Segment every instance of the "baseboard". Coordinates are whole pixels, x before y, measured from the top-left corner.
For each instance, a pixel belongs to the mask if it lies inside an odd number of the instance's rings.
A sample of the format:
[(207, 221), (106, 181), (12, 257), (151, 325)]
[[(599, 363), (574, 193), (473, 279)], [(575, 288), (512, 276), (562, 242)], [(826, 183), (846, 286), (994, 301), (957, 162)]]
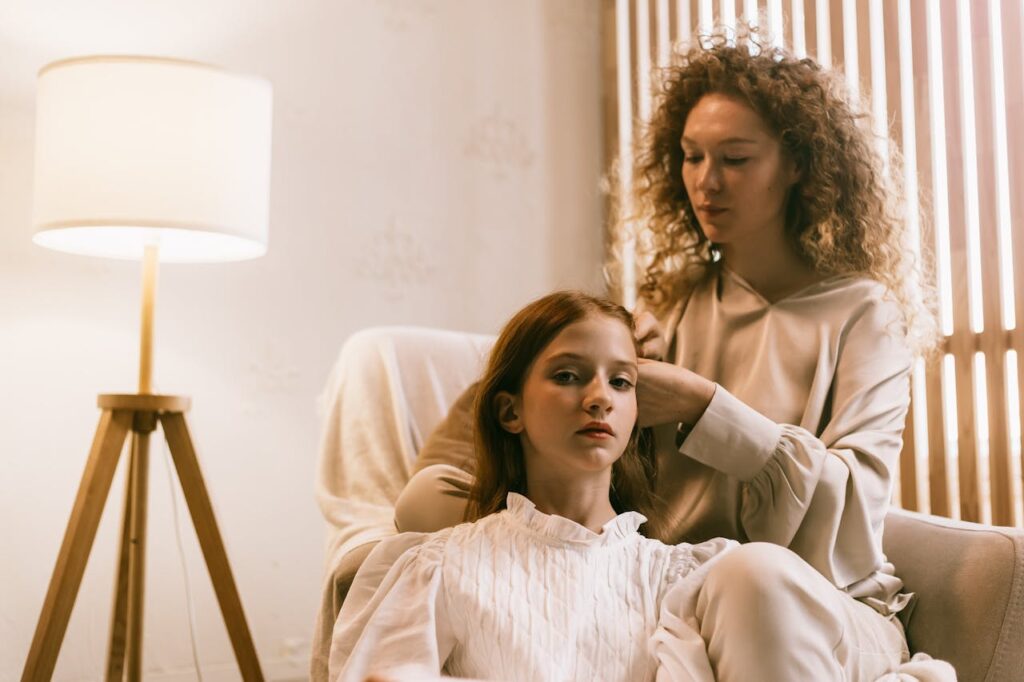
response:
[[(286, 659), (260, 660), (260, 664), (267, 682), (308, 682), (309, 661), (290, 658)], [(202, 666), (202, 682), (238, 682), (241, 678), (237, 665), (233, 662), (206, 664)], [(193, 667), (170, 671), (160, 671), (148, 670), (145, 676), (147, 681), (160, 682), (197, 682), (198, 678)]]

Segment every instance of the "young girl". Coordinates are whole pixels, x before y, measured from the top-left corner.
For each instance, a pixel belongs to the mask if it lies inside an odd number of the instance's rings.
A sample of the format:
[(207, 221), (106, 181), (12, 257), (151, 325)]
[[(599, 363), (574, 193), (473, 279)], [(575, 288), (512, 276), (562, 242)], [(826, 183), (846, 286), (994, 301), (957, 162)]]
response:
[(667, 545), (644, 536), (652, 523), (643, 515), (655, 512), (655, 465), (650, 441), (637, 426), (636, 386), (638, 363), (632, 316), (622, 307), (581, 293), (559, 292), (537, 300), (515, 315), (498, 336), (474, 406), (479, 471), (467, 511), (468, 523), (433, 533), (404, 533), (380, 543), (364, 563), (346, 599), (335, 626), (330, 659), (330, 680), (362, 680), (369, 674), (421, 679), (443, 674), (490, 679), (651, 681), (659, 669), (672, 679), (713, 679), (702, 641), (689, 616), (702, 574), (734, 543), (718, 539), (698, 545)]

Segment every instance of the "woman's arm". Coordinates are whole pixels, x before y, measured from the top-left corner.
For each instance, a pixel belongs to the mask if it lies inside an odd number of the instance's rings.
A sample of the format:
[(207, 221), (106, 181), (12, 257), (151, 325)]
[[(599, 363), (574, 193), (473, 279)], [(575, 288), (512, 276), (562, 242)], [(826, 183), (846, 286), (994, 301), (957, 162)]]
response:
[[(895, 307), (879, 300), (864, 307), (858, 318), (852, 321), (841, 343), (830, 393), (831, 415), (818, 436), (798, 426), (774, 423), (719, 386), (679, 449), (682, 454), (743, 481), (740, 521), (748, 539), (772, 542), (793, 550), (841, 588), (870, 575), (881, 566), (881, 526), (887, 511), (908, 407), (911, 357), (897, 329)], [(681, 389), (690, 393), (675, 404), (699, 403), (698, 388)], [(648, 375), (641, 368), (640, 392), (654, 389), (643, 384)], [(679, 378), (674, 385), (687, 386)], [(700, 388), (697, 381), (687, 385)]]

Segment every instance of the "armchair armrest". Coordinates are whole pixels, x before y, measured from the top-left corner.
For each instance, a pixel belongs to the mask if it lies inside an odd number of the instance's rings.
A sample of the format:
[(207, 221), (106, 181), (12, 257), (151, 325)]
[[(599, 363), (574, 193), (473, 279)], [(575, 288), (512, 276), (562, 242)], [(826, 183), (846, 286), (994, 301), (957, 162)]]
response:
[(952, 520), (894, 509), (887, 516), (883, 542), (884, 550), (908, 590), (917, 594), (917, 603), (904, 620), (911, 651), (921, 650), (952, 663), (961, 681), (1007, 682), (1024, 678), (1024, 531)]

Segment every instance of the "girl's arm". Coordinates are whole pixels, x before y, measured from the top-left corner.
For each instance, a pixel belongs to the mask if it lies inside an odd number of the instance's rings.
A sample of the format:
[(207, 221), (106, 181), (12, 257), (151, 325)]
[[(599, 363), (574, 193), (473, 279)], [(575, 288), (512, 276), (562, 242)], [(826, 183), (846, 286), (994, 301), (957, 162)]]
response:
[(406, 533), (382, 541), (368, 556), (356, 577), (336, 621), (332, 639), (328, 678), (333, 682), (361, 682), (369, 675), (388, 677), (394, 672), (404, 679), (414, 670), (422, 677), (437, 677), (456, 642), (444, 599), (441, 559), (449, 531), (442, 531), (434, 534)]

